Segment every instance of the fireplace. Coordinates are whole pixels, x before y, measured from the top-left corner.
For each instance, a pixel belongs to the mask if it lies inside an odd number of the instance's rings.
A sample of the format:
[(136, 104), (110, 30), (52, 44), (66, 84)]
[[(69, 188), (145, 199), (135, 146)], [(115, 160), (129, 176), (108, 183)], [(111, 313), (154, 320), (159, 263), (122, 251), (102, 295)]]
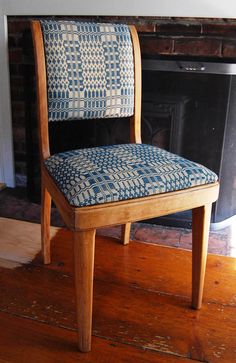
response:
[[(189, 159), (203, 164), (218, 174), (221, 186), (219, 198), (213, 208), (212, 221), (215, 227), (226, 225), (227, 221), (236, 214), (236, 119), (235, 115), (236, 107), (236, 64), (227, 62), (213, 62), (197, 60), (186, 61), (172, 58), (167, 60), (149, 59), (143, 61), (143, 81), (144, 115), (146, 110), (145, 100), (155, 100), (156, 112), (152, 112), (150, 118), (155, 120), (156, 125), (163, 125), (164, 131), (163, 118), (158, 109), (167, 103), (170, 108), (173, 103), (175, 108), (181, 111), (172, 113), (170, 130), (174, 130), (169, 134), (169, 143), (157, 145)], [(186, 214), (164, 218), (168, 222), (190, 223), (191, 216)], [(168, 116), (168, 107), (165, 112)], [(168, 118), (165, 124), (169, 124)]]

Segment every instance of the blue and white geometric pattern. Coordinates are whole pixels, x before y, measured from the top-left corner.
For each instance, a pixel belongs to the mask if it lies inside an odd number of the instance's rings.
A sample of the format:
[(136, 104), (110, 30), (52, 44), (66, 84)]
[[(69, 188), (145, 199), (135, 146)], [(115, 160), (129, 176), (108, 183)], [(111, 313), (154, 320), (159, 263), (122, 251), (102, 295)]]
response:
[(216, 174), (200, 164), (190, 161), (161, 149), (154, 146), (142, 144), (126, 144), (119, 145), (82, 149), (56, 154), (48, 158), (45, 163), (47, 169), (68, 201), (71, 206), (79, 207), (125, 200), (178, 190), (205, 184), (217, 182), (217, 178)]
[(42, 20), (41, 25), (43, 34), (46, 60), (48, 92), (49, 121), (100, 118), (125, 117), (133, 115), (134, 111), (134, 71), (132, 42), (128, 25), (66, 21)]

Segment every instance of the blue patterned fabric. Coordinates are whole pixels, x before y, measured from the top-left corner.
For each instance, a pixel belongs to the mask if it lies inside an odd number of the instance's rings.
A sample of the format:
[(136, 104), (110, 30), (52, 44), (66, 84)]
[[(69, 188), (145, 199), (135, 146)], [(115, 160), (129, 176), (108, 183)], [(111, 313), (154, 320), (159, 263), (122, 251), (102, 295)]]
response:
[(74, 206), (79, 207), (130, 199), (183, 189), (200, 185), (216, 182), (217, 178), (216, 174), (199, 164), (192, 162), (154, 146), (142, 144), (125, 144), (123, 145), (118, 145), (75, 150), (57, 154), (50, 157), (45, 161), (46, 167), (51, 175), (70, 204)]
[(72, 21), (54, 21), (42, 20), (41, 25), (43, 34), (46, 60), (48, 92), (49, 121), (98, 118), (124, 117), (133, 115), (134, 109), (134, 72), (132, 43), (128, 25), (95, 23)]

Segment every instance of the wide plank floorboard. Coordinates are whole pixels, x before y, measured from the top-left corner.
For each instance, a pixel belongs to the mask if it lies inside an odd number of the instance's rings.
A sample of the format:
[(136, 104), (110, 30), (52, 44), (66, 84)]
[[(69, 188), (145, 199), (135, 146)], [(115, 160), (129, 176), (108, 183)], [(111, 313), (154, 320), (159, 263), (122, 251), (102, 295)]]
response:
[(78, 352), (76, 348), (76, 333), (66, 329), (62, 329), (26, 319), (10, 316), (4, 313), (0, 313), (0, 341), (1, 345), (0, 354), (0, 363), (73, 363), (77, 362), (86, 363), (109, 363), (114, 362), (121, 363), (128, 363), (132, 362), (141, 363), (192, 363), (191, 359), (184, 359), (177, 357), (141, 349), (120, 343), (94, 337), (92, 341), (93, 345), (93, 349), (91, 353), (86, 354)]

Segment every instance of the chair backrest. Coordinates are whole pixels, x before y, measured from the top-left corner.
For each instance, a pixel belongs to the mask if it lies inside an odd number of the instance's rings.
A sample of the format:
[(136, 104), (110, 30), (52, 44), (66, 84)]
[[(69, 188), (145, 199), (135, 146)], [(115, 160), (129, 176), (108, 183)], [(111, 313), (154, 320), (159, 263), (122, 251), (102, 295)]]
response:
[(83, 22), (79, 21), (44, 20), (40, 21), (32, 21), (31, 25), (35, 50), (38, 99), (38, 113), (40, 133), (41, 155), (43, 161), (49, 154), (48, 121), (124, 117), (130, 117), (131, 142), (141, 142), (140, 130), (141, 100), (141, 62), (140, 51), (137, 33), (135, 27), (118, 24)]

